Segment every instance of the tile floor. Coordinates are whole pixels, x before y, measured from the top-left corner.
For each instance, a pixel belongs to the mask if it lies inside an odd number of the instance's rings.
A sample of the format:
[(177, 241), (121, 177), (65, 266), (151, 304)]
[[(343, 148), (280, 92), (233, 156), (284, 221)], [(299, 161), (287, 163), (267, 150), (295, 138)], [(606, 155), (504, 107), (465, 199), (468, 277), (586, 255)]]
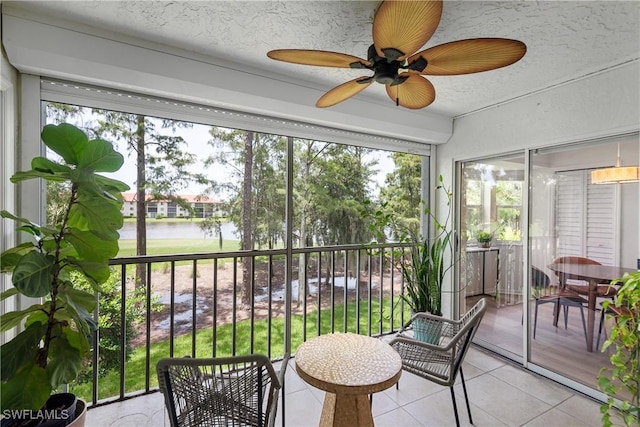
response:
[[(472, 347), (467, 354), (463, 367), (470, 400), (474, 426), (542, 426), (546, 427), (601, 426), (600, 403), (556, 383), (538, 376)], [(449, 390), (403, 371), (398, 390), (394, 387), (374, 395), (372, 410), (376, 426), (453, 426), (455, 422)], [(87, 427), (120, 426), (147, 426), (160, 427), (169, 426), (160, 392), (92, 409), (87, 414)], [(286, 426), (317, 426), (325, 393), (308, 385), (296, 375), (295, 364), (292, 358), (286, 374)], [(461, 385), (456, 385), (455, 390), (462, 425), (469, 425)], [(281, 410), (279, 410), (277, 426), (280, 425)]]

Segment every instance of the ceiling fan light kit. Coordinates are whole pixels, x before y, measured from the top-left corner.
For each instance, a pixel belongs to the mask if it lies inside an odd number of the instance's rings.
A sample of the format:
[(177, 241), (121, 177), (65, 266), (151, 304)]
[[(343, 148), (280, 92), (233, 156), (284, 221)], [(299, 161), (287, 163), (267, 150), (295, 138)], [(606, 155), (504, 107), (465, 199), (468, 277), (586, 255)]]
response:
[(373, 76), (362, 76), (344, 83), (325, 93), (316, 103), (317, 107), (326, 108), (337, 104), (358, 94), (375, 81), (386, 86), (387, 95), (399, 106), (411, 109), (420, 109), (428, 106), (436, 99), (435, 90), (431, 82), (422, 75), (460, 75), (492, 70), (510, 65), (521, 59), (526, 52), (525, 44), (516, 40), (497, 38), (476, 38), (445, 43), (416, 53), (431, 37), (439, 25), (443, 7), (442, 0), (433, 1), (387, 0), (382, 2), (375, 14), (373, 24), (373, 43), (368, 50), (367, 60), (355, 56), (331, 51), (292, 49), (273, 50), (267, 53), (270, 59), (298, 64), (341, 68), (364, 69), (373, 71)]

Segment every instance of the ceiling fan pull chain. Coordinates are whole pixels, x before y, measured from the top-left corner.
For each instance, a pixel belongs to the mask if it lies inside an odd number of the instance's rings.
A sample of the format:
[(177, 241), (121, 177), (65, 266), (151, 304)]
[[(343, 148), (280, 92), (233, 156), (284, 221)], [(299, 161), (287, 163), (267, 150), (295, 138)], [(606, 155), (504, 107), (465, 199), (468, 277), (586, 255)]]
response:
[(399, 89), (400, 85), (397, 85), (396, 88), (396, 105), (398, 108), (399, 104)]

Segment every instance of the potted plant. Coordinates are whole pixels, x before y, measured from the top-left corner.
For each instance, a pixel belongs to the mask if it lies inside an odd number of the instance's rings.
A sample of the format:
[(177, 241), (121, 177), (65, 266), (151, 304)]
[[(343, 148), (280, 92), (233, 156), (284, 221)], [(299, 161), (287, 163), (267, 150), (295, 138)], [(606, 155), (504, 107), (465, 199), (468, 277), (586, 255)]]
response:
[[(1, 254), (1, 271), (10, 273), (13, 287), (0, 295), (4, 299), (18, 295), (38, 300), (32, 306), (1, 314), (0, 331), (5, 332), (21, 326), (21, 331), (0, 347), (1, 377), (0, 401), (5, 426), (7, 419), (27, 423), (36, 419), (50, 418), (57, 425), (66, 425), (77, 413), (71, 407), (53, 411), (45, 405), (60, 396), (51, 394), (62, 386), (74, 380), (81, 368), (83, 360), (90, 352), (90, 337), (96, 326), (93, 316), (96, 300), (94, 294), (75, 288), (71, 273), (77, 272), (84, 276), (96, 292), (100, 292), (100, 287), (110, 276), (109, 259), (118, 254), (118, 231), (123, 223), (121, 212), (122, 200), (121, 192), (128, 190), (128, 185), (100, 175), (96, 172), (115, 172), (122, 166), (124, 158), (112, 148), (112, 144), (101, 139), (89, 140), (84, 132), (69, 124), (44, 126), (41, 136), (44, 144), (62, 158), (57, 162), (42, 157), (35, 157), (31, 163), (32, 170), (15, 173), (10, 180), (14, 183), (40, 178), (53, 183), (62, 184), (65, 207), (58, 222), (42, 226), (3, 210), (1, 216), (20, 223), (18, 230), (31, 234), (31, 241), (17, 245)], [(87, 409), (83, 401), (79, 401), (78, 407)]]
[[(443, 176), (438, 176), (439, 184), (435, 187), (436, 191), (443, 191), (446, 198), (448, 210), (443, 221), (439, 221), (429, 208), (424, 209), (424, 214), (430, 218), (434, 228), (434, 237), (427, 237), (420, 234), (415, 228), (395, 222), (392, 215), (384, 213), (382, 208), (373, 213), (373, 223), (370, 227), (375, 234), (379, 242), (384, 240), (386, 230), (392, 230), (400, 243), (409, 243), (408, 250), (394, 255), (394, 259), (398, 260), (404, 283), (404, 287), (400, 297), (410, 308), (412, 313), (427, 312), (438, 316), (442, 316), (442, 288), (445, 275), (454, 266), (453, 235), (453, 230), (449, 229), (449, 221), (451, 220), (453, 195), (451, 191), (443, 185)], [(439, 334), (422, 334), (423, 330), (430, 329), (428, 325), (419, 325), (413, 324), (414, 332), (418, 338), (426, 341), (433, 342), (439, 339)], [(371, 213), (363, 212), (364, 216), (371, 216)]]
[(617, 405), (621, 411), (624, 423), (628, 426), (637, 426), (640, 421), (640, 278), (640, 271), (626, 274), (620, 279), (613, 281), (612, 285), (621, 284), (613, 301), (603, 301), (603, 309), (614, 313), (615, 322), (611, 329), (610, 335), (603, 345), (602, 352), (606, 351), (610, 347), (614, 348), (610, 358), (611, 366), (602, 368), (598, 377), (599, 388), (607, 395), (607, 403), (603, 404), (601, 408), (603, 426), (612, 426), (611, 413)]
[(489, 232), (483, 231), (481, 231), (477, 233), (476, 238), (477, 241), (479, 246), (483, 248), (489, 248), (493, 239), (493, 234)]

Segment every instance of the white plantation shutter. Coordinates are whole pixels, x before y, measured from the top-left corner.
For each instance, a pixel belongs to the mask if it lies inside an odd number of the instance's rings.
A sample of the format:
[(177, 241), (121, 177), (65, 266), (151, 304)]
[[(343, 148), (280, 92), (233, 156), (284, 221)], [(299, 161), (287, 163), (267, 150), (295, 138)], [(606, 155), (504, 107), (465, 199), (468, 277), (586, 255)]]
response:
[(584, 229), (585, 210), (584, 195), (585, 190), (581, 176), (573, 172), (565, 172), (557, 174), (556, 189), (556, 230), (557, 256), (582, 256), (583, 252), (583, 248), (582, 239), (585, 234)]
[(616, 238), (617, 222), (616, 185), (597, 185), (591, 184), (590, 173), (587, 173), (588, 182), (587, 187), (587, 218), (586, 225), (587, 229), (586, 252), (586, 257), (596, 260), (606, 265), (617, 265), (614, 252)]
[(590, 258), (606, 265), (617, 265), (617, 258), (614, 248), (617, 248), (618, 209), (616, 185), (595, 185), (590, 183), (590, 171), (586, 170), (558, 172), (556, 176), (556, 250), (557, 256), (578, 256)]

